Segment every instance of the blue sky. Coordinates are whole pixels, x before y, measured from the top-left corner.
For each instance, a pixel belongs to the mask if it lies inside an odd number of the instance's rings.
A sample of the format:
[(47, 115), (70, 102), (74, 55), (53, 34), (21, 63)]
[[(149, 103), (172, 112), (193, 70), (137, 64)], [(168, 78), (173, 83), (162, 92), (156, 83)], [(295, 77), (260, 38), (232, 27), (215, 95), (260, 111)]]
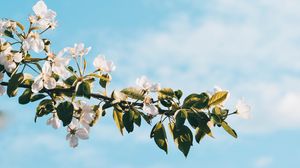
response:
[[(300, 138), (300, 114), (298, 103), (300, 99), (300, 47), (300, 2), (296, 0), (215, 0), (207, 1), (185, 0), (107, 0), (66, 0), (62, 1), (47, 0), (48, 7), (57, 12), (59, 24), (57, 29), (45, 35), (52, 39), (56, 51), (79, 42), (92, 46), (92, 51), (88, 56), (91, 61), (99, 53), (105, 54), (108, 59), (113, 59), (118, 68), (113, 74), (111, 89), (133, 85), (136, 77), (147, 75), (154, 81), (160, 82), (163, 86), (183, 89), (186, 94), (209, 90), (216, 84), (231, 91), (231, 98), (227, 105), (232, 108), (237, 100), (242, 97), (252, 105), (252, 120), (242, 120), (234, 116), (229, 121), (239, 135), (239, 139), (234, 139), (218, 128), (214, 129), (216, 139), (207, 138), (199, 145), (195, 143), (187, 159), (178, 151), (169, 139), (170, 151), (167, 156), (156, 147), (153, 141), (148, 138), (151, 127), (144, 125), (129, 135), (121, 136), (116, 128), (110, 115), (103, 118), (92, 131), (88, 141), (81, 141), (78, 148), (70, 149), (65, 139), (66, 129), (54, 130), (45, 124), (47, 117), (34, 124), (35, 105), (22, 106), (17, 103), (17, 99), (8, 99), (7, 96), (0, 97), (0, 109), (6, 113), (8, 120), (6, 128), (0, 131), (0, 167), (109, 167), (129, 168), (134, 167), (164, 168), (185, 166), (264, 168), (299, 167), (300, 150), (298, 149)], [(0, 12), (0, 17), (17, 19), (24, 23), (31, 12), (31, 7), (35, 4), (35, 0), (17, 1), (6, 1)]]

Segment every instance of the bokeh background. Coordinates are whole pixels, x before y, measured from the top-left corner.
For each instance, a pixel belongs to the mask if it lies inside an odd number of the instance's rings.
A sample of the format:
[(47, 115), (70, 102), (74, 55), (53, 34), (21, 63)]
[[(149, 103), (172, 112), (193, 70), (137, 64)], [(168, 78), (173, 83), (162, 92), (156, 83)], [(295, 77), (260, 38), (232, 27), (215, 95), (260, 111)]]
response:
[[(239, 139), (234, 139), (218, 128), (213, 130), (216, 138), (205, 138), (200, 145), (195, 143), (188, 158), (184, 157), (169, 140), (170, 147), (168, 156), (161, 151), (149, 137), (150, 127), (144, 123), (131, 134), (122, 137), (115, 126), (110, 113), (93, 128), (88, 141), (80, 141), (79, 148), (71, 149), (65, 139), (66, 132), (64, 128), (55, 130), (46, 125), (47, 116), (36, 123), (33, 122), (36, 104), (23, 106), (19, 105), (16, 98), (10, 99), (6, 96), (0, 97), (1, 122), (0, 137), (0, 168), (35, 167), (55, 168), (76, 167), (112, 167), (129, 168), (134, 167), (157, 168), (194, 167), (265, 168), (299, 167), (300, 152), (299, 148), (300, 136), (300, 77), (300, 0), (212, 0), (208, 1), (194, 0), (68, 0), (45, 0), (49, 7), (58, 13), (59, 27), (55, 30), (44, 35), (52, 40), (54, 50), (58, 51), (67, 46), (71, 46), (75, 43), (82, 42), (93, 48), (88, 56), (89, 64), (99, 54), (105, 54), (107, 58), (115, 61), (117, 69), (113, 74), (113, 81), (110, 88), (123, 88), (135, 84), (135, 78), (145, 74), (155, 82), (160, 82), (162, 86), (183, 89), (186, 94), (210, 90), (216, 85), (231, 91), (231, 98), (227, 104), (232, 110), (238, 98), (244, 98), (252, 107), (252, 118), (246, 121), (232, 116), (229, 122), (239, 135)], [(1, 2), (0, 18), (10, 18), (24, 22), (32, 12), (31, 7), (35, 4), (35, 0), (13, 0)]]

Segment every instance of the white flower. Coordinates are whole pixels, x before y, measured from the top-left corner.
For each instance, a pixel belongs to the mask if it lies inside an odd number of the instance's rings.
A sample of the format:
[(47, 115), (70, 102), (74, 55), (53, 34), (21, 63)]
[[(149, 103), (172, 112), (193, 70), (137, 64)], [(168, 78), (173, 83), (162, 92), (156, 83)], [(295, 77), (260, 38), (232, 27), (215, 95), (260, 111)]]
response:
[(235, 107), (236, 107), (237, 112), (237, 116), (238, 114), (241, 118), (245, 119), (249, 119), (250, 117), (250, 113), (251, 107), (247, 104), (246, 104), (244, 100), (238, 100), (238, 101)]
[(12, 31), (16, 29), (16, 22), (15, 22), (8, 20), (0, 20), (0, 36), (3, 36), (5, 30), (9, 30)]
[(106, 57), (102, 55), (98, 55), (94, 60), (93, 64), (97, 69), (102, 71), (105, 72), (109, 73), (115, 70), (116, 68), (116, 67), (112, 61), (108, 61), (104, 58)]
[(28, 36), (23, 42), (22, 47), (24, 51), (29, 51), (31, 49), (36, 52), (38, 53), (44, 50), (44, 43), (42, 39), (40, 38), (39, 34), (35, 32), (31, 32)]
[(32, 8), (36, 16), (34, 16), (30, 17), (30, 21), (43, 29), (45, 29), (49, 27), (49, 26), (53, 29), (55, 28), (56, 24), (57, 24), (55, 19), (56, 15), (56, 12), (48, 8), (44, 2), (45, 1), (40, 0)]
[(5, 51), (0, 52), (0, 64), (4, 65), (5, 69), (7, 72), (11, 72), (15, 69), (17, 65), (16, 63), (20, 63), (22, 60), (22, 55), (23, 57), (22, 53), (13, 53), (11, 52), (12, 48), (10, 45), (4, 50)]
[(45, 87), (47, 89), (54, 89), (56, 86), (56, 80), (51, 76), (52, 74), (51, 66), (49, 62), (47, 61), (46, 61), (43, 66), (41, 74), (35, 78), (34, 83), (32, 85), (32, 92), (37, 93)]
[(82, 43), (78, 43), (80, 44), (74, 44), (74, 47), (72, 48), (69, 47), (64, 49), (69, 52), (73, 58), (75, 58), (79, 56), (81, 57), (88, 54), (91, 49), (91, 47), (85, 48), (84, 49), (84, 44)]
[(61, 125), (60, 121), (56, 113), (54, 114), (53, 115), (53, 116), (47, 120), (47, 125), (50, 125), (55, 129), (59, 128)]
[[(5, 93), (5, 89), (1, 84), (0, 86), (0, 96), (1, 96)], [(0, 74), (0, 83), (3, 81), (4, 75), (1, 71)]]
[(142, 89), (152, 92), (158, 92), (161, 88), (159, 83), (152, 83), (146, 76), (142, 76), (142, 77), (136, 79), (136, 84)]
[(77, 119), (73, 119), (71, 123), (69, 125), (67, 131), (69, 132), (66, 137), (66, 140), (68, 140), (70, 145), (70, 147), (74, 148), (78, 146), (78, 138), (82, 139), (83, 140), (88, 139), (89, 137), (88, 132), (85, 128), (81, 128), (80, 129), (79, 124)]
[(152, 116), (155, 116), (159, 114), (158, 109), (154, 104), (148, 104), (144, 103), (143, 107), (143, 111)]
[(70, 60), (71, 59), (62, 57), (64, 53), (64, 51), (60, 51), (56, 56), (52, 53), (48, 54), (48, 61), (49, 59), (52, 63), (52, 71), (58, 75), (64, 78), (68, 77), (69, 75), (69, 73), (67, 69), (66, 68), (67, 65), (69, 64)]
[(80, 110), (81, 112), (81, 116), (79, 121), (82, 126), (88, 131), (90, 130), (90, 124), (93, 120), (94, 119), (94, 115), (92, 107), (89, 105), (84, 101), (78, 101), (74, 103), (73, 102), (75, 110)]

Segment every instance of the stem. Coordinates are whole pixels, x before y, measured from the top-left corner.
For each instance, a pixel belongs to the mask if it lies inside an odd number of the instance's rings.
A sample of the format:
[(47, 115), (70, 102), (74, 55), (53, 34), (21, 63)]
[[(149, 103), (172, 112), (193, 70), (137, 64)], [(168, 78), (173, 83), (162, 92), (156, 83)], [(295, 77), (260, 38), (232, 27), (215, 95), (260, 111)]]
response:
[[(38, 93), (48, 93), (75, 93), (75, 87), (70, 87), (72, 88), (57, 88), (49, 90), (48, 90), (44, 88)], [(106, 96), (99, 94), (95, 93), (91, 93), (90, 96), (90, 97), (107, 102), (112, 102), (114, 99), (107, 96)], [(18, 86), (21, 88), (25, 88), (30, 89), (31, 87), (31, 85), (26, 84), (22, 84)], [(126, 101), (129, 103), (135, 106), (139, 106), (142, 107), (143, 105), (143, 103), (138, 103)], [(8, 86), (8, 82), (1, 82), (0, 85), (4, 86)]]

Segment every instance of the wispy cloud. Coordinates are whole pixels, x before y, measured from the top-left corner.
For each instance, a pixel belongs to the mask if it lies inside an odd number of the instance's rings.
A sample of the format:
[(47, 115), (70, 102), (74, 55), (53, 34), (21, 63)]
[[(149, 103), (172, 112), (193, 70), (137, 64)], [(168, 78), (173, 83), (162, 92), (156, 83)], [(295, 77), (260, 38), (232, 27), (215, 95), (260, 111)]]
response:
[[(162, 29), (140, 33), (137, 38), (128, 40), (107, 50), (107, 52), (118, 60), (118, 69), (122, 74), (116, 74), (117, 78), (122, 80), (121, 75), (127, 74), (127, 81), (134, 81), (134, 77), (144, 74), (151, 75), (153, 79), (161, 81), (164, 86), (170, 86), (178, 88), (185, 88), (186, 92), (197, 91), (204, 91), (217, 84), (225, 87), (232, 91), (234, 96), (230, 104), (233, 108), (233, 103), (240, 97), (246, 98), (253, 106), (253, 117), (251, 121), (236, 122), (244, 132), (254, 133), (275, 131), (282, 129), (298, 128), (300, 125), (292, 121), (300, 120), (299, 112), (295, 108), (299, 99), (300, 91), (297, 87), (300, 83), (298, 79), (300, 72), (299, 42), (300, 36), (300, 22), (299, 2), (295, 0), (284, 1), (254, 1), (223, 0), (206, 3), (207, 12), (200, 16), (179, 12), (173, 15), (173, 18), (162, 23)], [(195, 5), (195, 1), (190, 1), (190, 5)]]

